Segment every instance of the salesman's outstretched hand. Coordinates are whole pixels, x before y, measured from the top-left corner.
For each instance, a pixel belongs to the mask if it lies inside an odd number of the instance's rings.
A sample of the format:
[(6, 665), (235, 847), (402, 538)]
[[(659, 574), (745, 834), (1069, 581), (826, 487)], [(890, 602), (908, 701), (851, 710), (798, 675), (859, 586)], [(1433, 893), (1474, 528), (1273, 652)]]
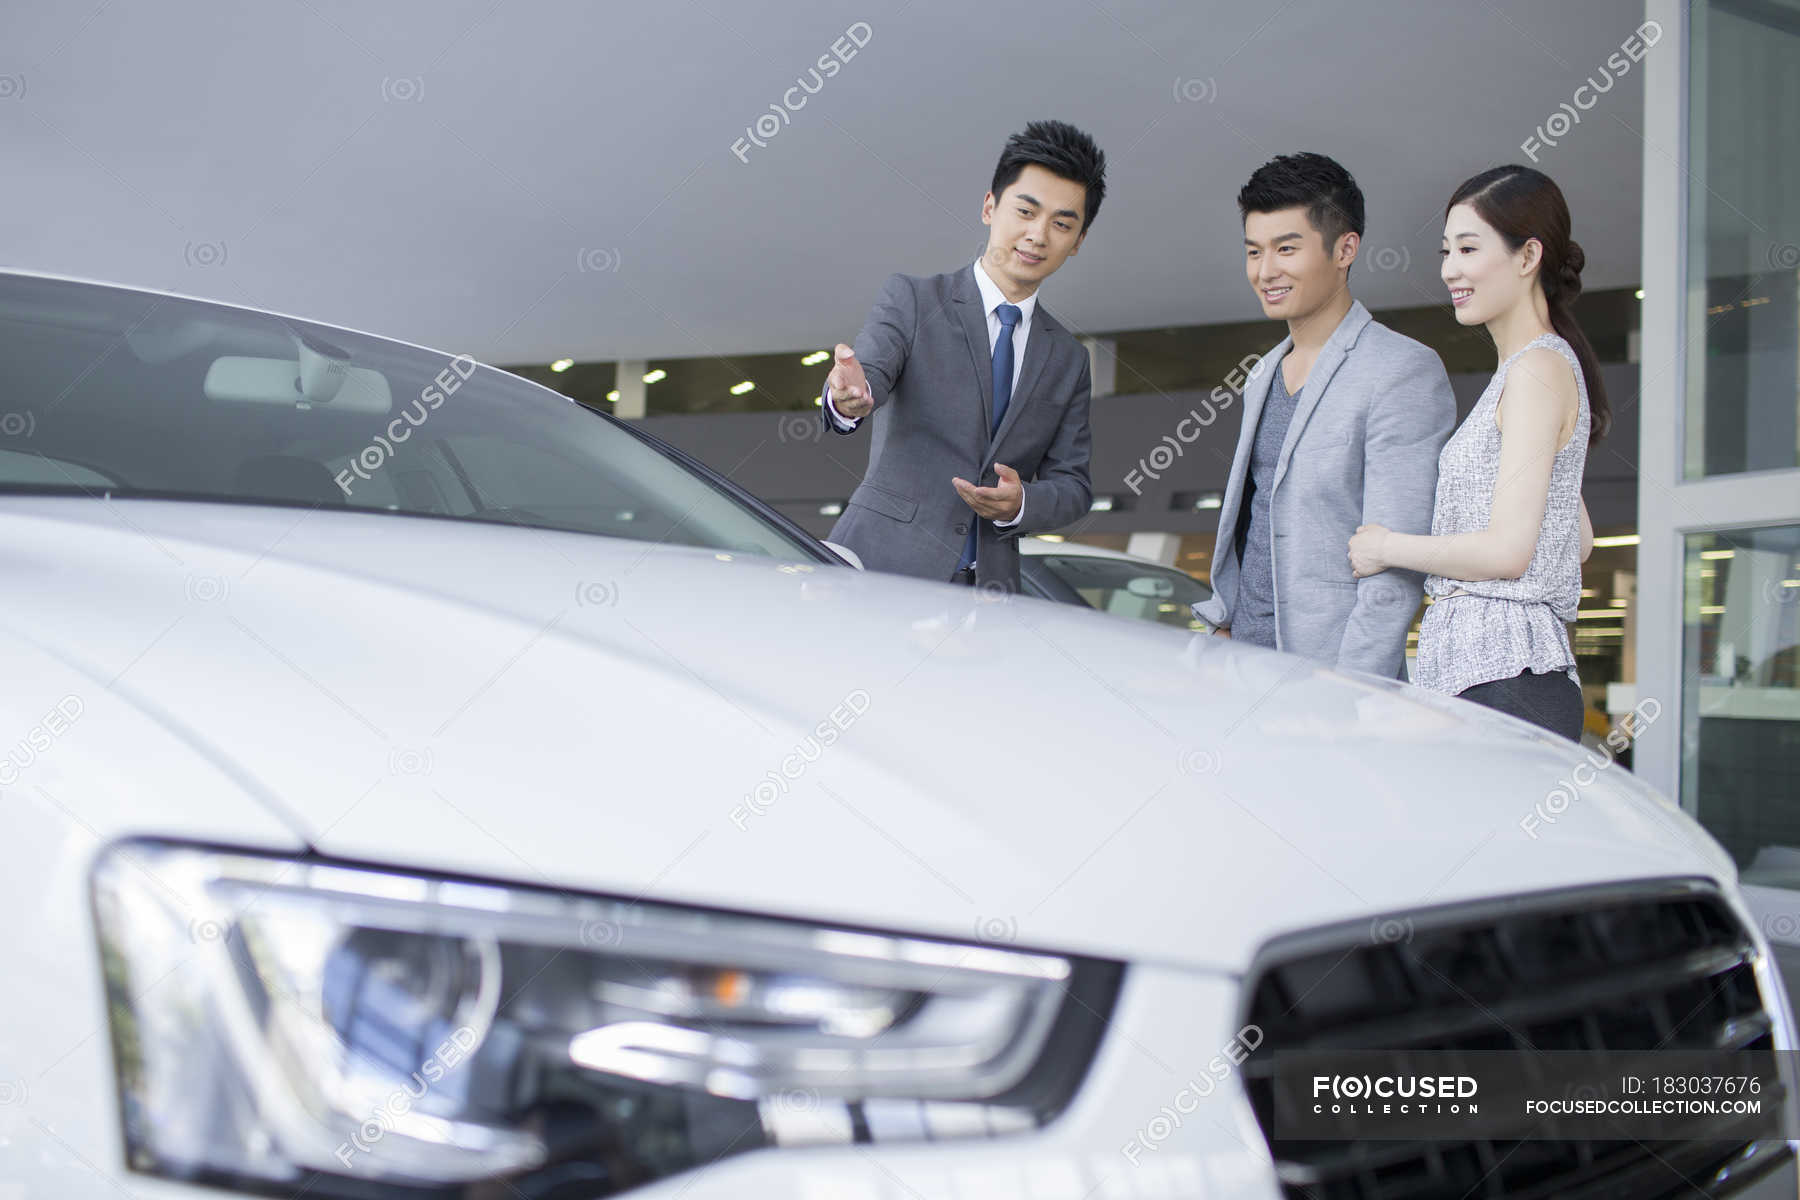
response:
[(995, 470), (999, 477), (999, 483), (993, 487), (979, 487), (959, 477), (953, 478), (952, 482), (960, 497), (981, 517), (992, 520), (1010, 521), (1019, 515), (1022, 504), (1022, 483), (1016, 471), (1004, 464), (996, 463)]
[(835, 362), (828, 379), (832, 404), (840, 415), (849, 420), (856, 420), (868, 415), (872, 410), (872, 400), (863, 367), (857, 360), (851, 347), (841, 343), (835, 347)]

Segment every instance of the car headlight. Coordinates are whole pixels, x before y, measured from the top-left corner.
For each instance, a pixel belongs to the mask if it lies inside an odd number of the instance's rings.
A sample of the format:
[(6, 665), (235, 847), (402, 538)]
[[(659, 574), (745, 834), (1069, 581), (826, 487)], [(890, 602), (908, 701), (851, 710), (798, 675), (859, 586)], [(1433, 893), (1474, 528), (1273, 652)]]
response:
[(771, 1145), (983, 1136), (1036, 1128), (1066, 1105), (1089, 1061), (1121, 975), (1117, 965), (999, 948), (237, 852), (128, 841), (109, 848), (95, 866), (94, 893), (129, 1165), (144, 1172), (250, 1188), (308, 1186), (308, 1196), (367, 1195), (370, 1182), (437, 1188), (505, 1176), (534, 1196), (602, 1196), (734, 1153)]

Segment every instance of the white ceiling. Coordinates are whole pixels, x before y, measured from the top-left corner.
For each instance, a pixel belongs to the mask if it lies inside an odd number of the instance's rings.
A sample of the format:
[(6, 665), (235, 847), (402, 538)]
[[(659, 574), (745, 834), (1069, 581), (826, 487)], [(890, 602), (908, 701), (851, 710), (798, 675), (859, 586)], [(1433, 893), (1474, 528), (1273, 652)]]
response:
[[(971, 260), (984, 240), (978, 208), (1004, 137), (1032, 118), (1054, 116), (1089, 128), (1110, 156), (1109, 194), (1086, 245), (1045, 290), (1045, 303), (1078, 330), (1094, 332), (1256, 318), (1242, 275), (1235, 192), (1252, 168), (1277, 152), (1312, 148), (1340, 158), (1366, 190), (1370, 222), (1354, 287), (1371, 308), (1435, 302), (1439, 214), (1450, 189), (1470, 172), (1523, 157), (1519, 146), (1643, 21), (1641, 0), (1314, 0), (829, 3), (819, 0), (641, 0), (632, 3), (309, 0), (242, 5), (7, 5), (0, 14), (1, 263), (231, 299), (431, 344), (500, 362), (739, 353), (809, 347), (853, 335), (887, 272), (935, 273)], [(1629, 285), (1639, 277), (1641, 66), (1621, 80), (1539, 164), (1566, 188), (1594, 287)], [(730, 147), (857, 20), (868, 24), (867, 45), (744, 163)]]

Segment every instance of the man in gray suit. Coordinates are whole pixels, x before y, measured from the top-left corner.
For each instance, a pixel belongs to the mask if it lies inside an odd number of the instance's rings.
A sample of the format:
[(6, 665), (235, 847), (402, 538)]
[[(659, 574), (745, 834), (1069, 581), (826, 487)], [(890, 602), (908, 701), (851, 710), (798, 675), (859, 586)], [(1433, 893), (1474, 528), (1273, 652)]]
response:
[(1289, 335), (1257, 363), (1245, 388), (1242, 426), (1221, 509), (1212, 570), (1213, 597), (1193, 610), (1224, 636), (1306, 656), (1329, 665), (1403, 679), (1406, 634), (1420, 603), (1423, 579), (1417, 573), (1394, 570), (1357, 580), (1350, 567), (1347, 544), (1359, 525), (1371, 522), (1417, 534), (1430, 532), (1440, 451), (1455, 423), (1454, 397), (1442, 362), (1432, 350), (1381, 325), (1349, 293), (1347, 282), (1364, 227), (1364, 197), (1347, 170), (1320, 154), (1279, 156), (1257, 170), (1239, 194), (1249, 279), (1268, 317), (1287, 320)]
[(868, 469), (829, 537), (854, 551), (867, 568), (1018, 592), (1018, 536), (1064, 526), (1090, 511), (1090, 372), (1086, 349), (1037, 302), (1040, 284), (1079, 250), (1104, 196), (1104, 156), (1087, 134), (1061, 122), (1043, 121), (1008, 139), (983, 203), (982, 220), (991, 227), (987, 247), (976, 263), (937, 277), (890, 276), (853, 347), (839, 344), (824, 394), (824, 419), (835, 432), (849, 434), (873, 413), (873, 438)]

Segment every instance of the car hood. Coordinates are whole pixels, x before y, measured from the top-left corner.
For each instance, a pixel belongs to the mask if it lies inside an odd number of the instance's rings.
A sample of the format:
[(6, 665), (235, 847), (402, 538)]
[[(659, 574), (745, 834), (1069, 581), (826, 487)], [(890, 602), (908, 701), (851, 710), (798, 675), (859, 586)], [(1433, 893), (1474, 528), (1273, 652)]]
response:
[[(448, 520), (238, 505), (11, 498), (0, 505), (0, 547), (15, 585), (3, 620), (12, 632), (104, 684), (211, 758), (320, 853), (339, 858), (1070, 952), (1241, 972), (1264, 939), (1295, 929), (1531, 890), (1650, 877), (1734, 877), (1730, 860), (1696, 824), (1603, 759), (1476, 707), (1262, 650), (1068, 607), (821, 565)], [(182, 779), (142, 781), (178, 795)]]

